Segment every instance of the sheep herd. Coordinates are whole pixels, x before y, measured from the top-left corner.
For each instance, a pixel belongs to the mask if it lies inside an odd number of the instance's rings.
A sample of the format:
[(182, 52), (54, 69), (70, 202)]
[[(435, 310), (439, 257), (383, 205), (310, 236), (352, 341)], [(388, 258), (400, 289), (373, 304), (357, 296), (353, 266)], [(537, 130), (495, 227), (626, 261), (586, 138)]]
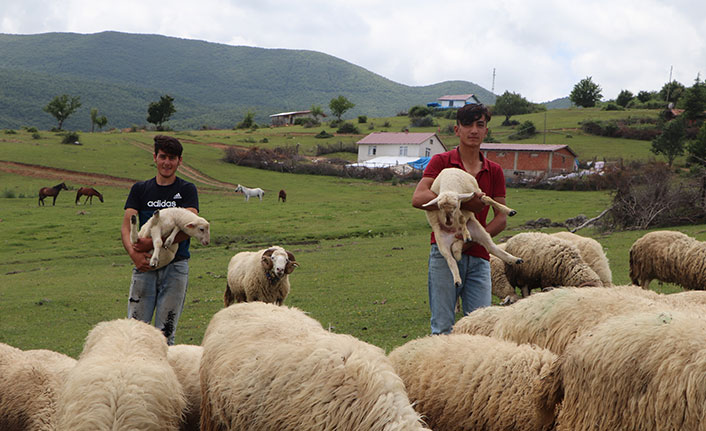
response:
[[(23, 350), (0, 343), (0, 430), (7, 430), (473, 430), (706, 430), (706, 300), (704, 266), (706, 245), (677, 232), (652, 232), (636, 241), (630, 251), (630, 277), (637, 286), (613, 286), (605, 255), (597, 242), (577, 235), (528, 233), (517, 235), (502, 246), (525, 261), (520, 265), (493, 265), (493, 293), (516, 295), (509, 305), (480, 308), (459, 320), (450, 335), (427, 336), (410, 341), (388, 353), (353, 336), (332, 333), (301, 309), (281, 305), (291, 286), (276, 285), (297, 266), (294, 256), (279, 246), (243, 255), (230, 264), (224, 308), (213, 315), (200, 345), (168, 345), (160, 330), (131, 318), (100, 322), (89, 332), (78, 360), (47, 350)], [(667, 295), (641, 288), (652, 279), (681, 283), (692, 290)], [(278, 280), (238, 273), (271, 271)], [(262, 291), (272, 286), (278, 293), (271, 296)]]

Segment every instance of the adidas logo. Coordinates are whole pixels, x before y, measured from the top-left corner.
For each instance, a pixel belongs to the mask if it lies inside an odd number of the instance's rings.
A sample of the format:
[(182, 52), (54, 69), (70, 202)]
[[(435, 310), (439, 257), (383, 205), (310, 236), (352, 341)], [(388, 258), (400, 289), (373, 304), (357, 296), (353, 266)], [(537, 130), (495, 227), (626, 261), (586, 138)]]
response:
[(182, 199), (181, 195), (179, 194), (181, 193), (176, 193), (178, 194), (174, 195), (173, 199)]

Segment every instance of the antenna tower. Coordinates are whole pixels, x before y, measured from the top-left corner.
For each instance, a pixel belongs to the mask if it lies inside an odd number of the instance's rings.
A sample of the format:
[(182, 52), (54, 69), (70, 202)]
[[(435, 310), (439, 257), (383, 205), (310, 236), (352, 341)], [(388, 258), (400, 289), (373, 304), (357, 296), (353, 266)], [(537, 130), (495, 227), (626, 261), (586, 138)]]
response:
[(495, 82), (496, 71), (494, 67), (493, 69), (492, 82), (491, 92), (494, 92), (494, 88)]

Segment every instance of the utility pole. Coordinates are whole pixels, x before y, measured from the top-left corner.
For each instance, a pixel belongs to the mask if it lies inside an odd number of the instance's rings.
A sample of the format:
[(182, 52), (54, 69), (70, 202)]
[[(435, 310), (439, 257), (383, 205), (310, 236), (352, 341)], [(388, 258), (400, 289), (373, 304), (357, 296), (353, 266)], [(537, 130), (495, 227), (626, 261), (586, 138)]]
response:
[(672, 74), (673, 66), (670, 66), (669, 80), (667, 86), (668, 84), (668, 89), (666, 97), (666, 102), (669, 103), (669, 98), (671, 90)]
[(497, 69), (493, 68), (492, 82), (491, 91), (492, 92), (494, 93), (495, 78), (496, 74), (496, 70)]

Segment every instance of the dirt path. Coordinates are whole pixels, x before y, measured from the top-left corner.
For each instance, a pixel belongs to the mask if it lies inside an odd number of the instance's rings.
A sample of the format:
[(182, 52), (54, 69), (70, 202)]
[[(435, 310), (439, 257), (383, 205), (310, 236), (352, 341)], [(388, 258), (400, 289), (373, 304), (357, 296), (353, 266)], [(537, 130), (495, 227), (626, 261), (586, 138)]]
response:
[[(29, 164), (18, 162), (0, 160), (0, 171), (16, 175), (77, 183), (82, 185), (122, 187), (127, 188), (131, 187), (138, 179), (127, 178), (101, 174), (82, 172), (33, 164)], [(179, 175), (194, 181), (207, 185), (206, 189), (213, 191), (221, 191), (225, 190), (232, 191), (236, 186), (230, 183), (220, 181), (213, 178), (186, 164), (182, 164), (178, 170)], [(150, 146), (132, 141), (133, 144), (149, 152), (153, 152)]]

